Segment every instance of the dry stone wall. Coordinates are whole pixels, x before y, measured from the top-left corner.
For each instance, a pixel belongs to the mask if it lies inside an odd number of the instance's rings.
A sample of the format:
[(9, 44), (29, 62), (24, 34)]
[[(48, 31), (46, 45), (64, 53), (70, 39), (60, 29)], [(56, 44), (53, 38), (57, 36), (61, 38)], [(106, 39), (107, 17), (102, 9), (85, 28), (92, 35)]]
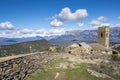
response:
[(44, 65), (47, 64), (52, 60), (57, 59), (56, 57), (55, 59), (55, 54), (46, 52), (38, 52), (40, 53), (36, 53), (27, 55), (18, 56), (18, 57), (3, 61), (0, 62), (0, 80), (25, 80), (25, 78), (35, 71), (40, 68)]

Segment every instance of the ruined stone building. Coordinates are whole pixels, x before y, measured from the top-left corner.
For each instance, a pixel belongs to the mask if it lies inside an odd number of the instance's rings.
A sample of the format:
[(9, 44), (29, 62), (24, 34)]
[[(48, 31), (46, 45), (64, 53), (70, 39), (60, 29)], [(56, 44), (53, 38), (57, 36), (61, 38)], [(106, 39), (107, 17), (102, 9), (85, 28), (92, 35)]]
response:
[(80, 42), (82, 43), (75, 43), (67, 47), (65, 51), (70, 54), (78, 55), (85, 54), (89, 54), (92, 48), (91, 49), (91, 45), (90, 47), (87, 43), (84, 42)]
[(106, 53), (104, 54), (108, 53), (111, 54), (112, 52), (112, 50), (109, 46), (109, 36), (110, 30), (108, 26), (102, 26), (104, 27), (99, 27), (98, 30), (98, 43), (95, 43), (89, 44), (92, 48), (93, 49), (93, 53)]
[(74, 44), (68, 47), (67, 48), (67, 52), (70, 52), (74, 54), (75, 53), (76, 55), (76, 51), (78, 53), (84, 53), (82, 52), (87, 53), (94, 53), (92, 54), (96, 53), (100, 53), (107, 54), (105, 53), (112, 54), (112, 50), (113, 51), (110, 47), (109, 49), (109, 36), (110, 30), (108, 26), (102, 26), (104, 27), (99, 27), (98, 30), (98, 43), (94, 43), (88, 44), (84, 42)]
[(85, 53), (90, 53), (92, 49), (92, 47), (86, 43), (84, 42), (79, 43), (77, 44), (82, 48)]
[(98, 30), (98, 43), (103, 46), (107, 48), (109, 48), (109, 35), (110, 31), (109, 27), (105, 26), (106, 27), (99, 27)]

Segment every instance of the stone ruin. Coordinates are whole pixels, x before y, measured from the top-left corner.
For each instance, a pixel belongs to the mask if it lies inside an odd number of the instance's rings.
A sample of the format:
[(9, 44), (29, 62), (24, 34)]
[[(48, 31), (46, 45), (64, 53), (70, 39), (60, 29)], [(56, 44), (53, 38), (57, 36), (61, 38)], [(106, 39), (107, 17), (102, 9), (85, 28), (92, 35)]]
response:
[(46, 52), (37, 52), (39, 53), (35, 53), (23, 55), (18, 55), (13, 58), (9, 59), (6, 59), (10, 57), (10, 56), (8, 57), (0, 58), (0, 80), (25, 80), (27, 76), (28, 76), (35, 71), (43, 67), (43, 65), (45, 65), (49, 63), (50, 61), (58, 59), (59, 58), (55, 56), (58, 56), (58, 54)]

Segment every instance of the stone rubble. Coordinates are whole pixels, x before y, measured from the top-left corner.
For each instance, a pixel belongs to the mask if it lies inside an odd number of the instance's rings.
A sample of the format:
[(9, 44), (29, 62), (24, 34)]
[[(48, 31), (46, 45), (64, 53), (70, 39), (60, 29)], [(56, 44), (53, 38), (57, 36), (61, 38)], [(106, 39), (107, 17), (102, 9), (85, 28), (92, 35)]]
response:
[(32, 73), (39, 69), (44, 65), (48, 64), (50, 61), (59, 59), (58, 55), (59, 56), (57, 53), (41, 52), (36, 52), (38, 53), (34, 53), (26, 55), (17, 56), (13, 58), (7, 59), (6, 60), (4, 59), (0, 60), (0, 80), (25, 80), (27, 77), (28, 76)]

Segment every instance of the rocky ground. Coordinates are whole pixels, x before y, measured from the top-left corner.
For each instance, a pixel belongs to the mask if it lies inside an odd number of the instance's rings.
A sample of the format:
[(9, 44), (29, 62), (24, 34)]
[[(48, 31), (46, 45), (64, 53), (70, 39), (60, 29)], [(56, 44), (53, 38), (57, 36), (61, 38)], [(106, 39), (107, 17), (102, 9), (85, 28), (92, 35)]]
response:
[(37, 71), (28, 77), (27, 80), (119, 80), (120, 78), (120, 63), (119, 61), (115, 61), (107, 59), (97, 58), (92, 59), (90, 58), (80, 58), (80, 56), (73, 55), (65, 53), (63, 54), (61, 53), (59, 57), (61, 57), (61, 58), (57, 60), (50, 63), (51, 64), (46, 65), (42, 68)]

